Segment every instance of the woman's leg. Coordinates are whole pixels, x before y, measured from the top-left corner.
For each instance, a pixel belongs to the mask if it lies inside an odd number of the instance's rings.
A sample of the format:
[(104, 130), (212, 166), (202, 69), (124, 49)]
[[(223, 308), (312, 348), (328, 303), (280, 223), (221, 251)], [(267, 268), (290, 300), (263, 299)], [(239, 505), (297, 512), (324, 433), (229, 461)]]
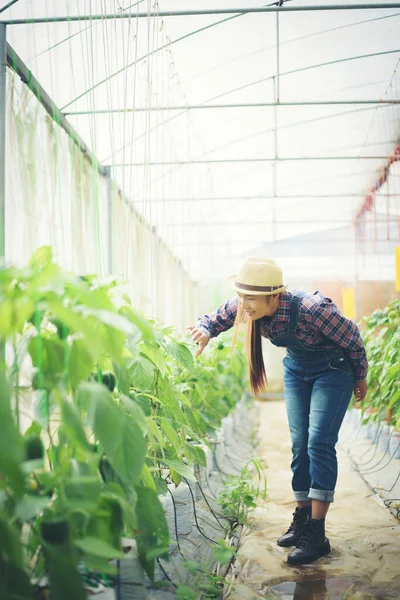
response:
[(311, 481), (309, 468), (308, 443), (309, 414), (312, 388), (312, 383), (305, 381), (298, 373), (298, 367), (287, 357), (284, 361), (284, 372), (285, 402), (292, 444), (292, 461), (291, 466), (293, 474), (292, 481), (292, 486), (298, 507), (293, 515), (293, 519), (287, 531), (277, 541), (278, 545), (285, 547), (295, 546), (301, 537), (305, 524), (311, 516), (311, 502), (308, 497)]
[(309, 494), (309, 490), (311, 485), (310, 464), (308, 449), (309, 426), (311, 397), (313, 386), (312, 381), (304, 381), (294, 361), (287, 357), (284, 360), (284, 388), (285, 404), (290, 432), (292, 447), (292, 460), (291, 467), (293, 475), (292, 480), (292, 487), (299, 509), (310, 503)]
[[(337, 476), (337, 462), (335, 446), (337, 442), (339, 430), (352, 394), (354, 383), (353, 375), (350, 369), (346, 369), (344, 364), (330, 361), (328, 368), (316, 376), (311, 396), (310, 411), (310, 423), (308, 441), (308, 449), (310, 464), (311, 483), (309, 496), (312, 500), (312, 517), (308, 522), (303, 534), (296, 547), (288, 556), (288, 563), (293, 564), (302, 564), (314, 561), (330, 552), (329, 540), (325, 536), (325, 517), (331, 502), (333, 502)], [(335, 364), (339, 364), (343, 368), (336, 368)]]
[(329, 503), (333, 502), (338, 470), (336, 452), (335, 448), (338, 438), (339, 431), (352, 395), (354, 384), (353, 374), (350, 370), (333, 368), (331, 367), (316, 378), (311, 395), (309, 436), (308, 441), (308, 451), (310, 462), (310, 472), (311, 478), (310, 497), (313, 501), (313, 518), (324, 518), (329, 507)]

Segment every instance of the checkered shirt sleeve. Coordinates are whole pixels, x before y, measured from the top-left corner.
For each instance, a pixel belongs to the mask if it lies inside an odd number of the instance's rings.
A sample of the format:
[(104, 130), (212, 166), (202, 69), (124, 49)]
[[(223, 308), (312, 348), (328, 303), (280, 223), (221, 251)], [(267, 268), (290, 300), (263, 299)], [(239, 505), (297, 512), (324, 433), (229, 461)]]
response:
[(238, 300), (237, 296), (232, 298), (226, 303), (222, 305), (217, 309), (209, 314), (204, 315), (197, 320), (196, 327), (201, 330), (210, 337), (217, 337), (220, 333), (229, 329), (233, 326), (236, 318), (238, 304)]

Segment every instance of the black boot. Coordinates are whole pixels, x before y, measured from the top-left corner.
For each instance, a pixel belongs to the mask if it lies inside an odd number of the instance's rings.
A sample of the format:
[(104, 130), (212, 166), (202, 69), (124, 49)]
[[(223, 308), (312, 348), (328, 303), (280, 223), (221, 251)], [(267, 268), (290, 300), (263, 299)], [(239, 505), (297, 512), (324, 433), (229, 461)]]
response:
[(286, 533), (281, 536), (277, 541), (277, 545), (284, 547), (296, 546), (300, 538), (306, 523), (311, 517), (311, 505), (300, 508), (296, 507), (295, 513), (293, 513), (293, 520)]
[(330, 553), (331, 550), (329, 541), (325, 536), (325, 519), (316, 520), (311, 518), (307, 521), (300, 539), (297, 544), (295, 549), (288, 555), (287, 562), (293, 565), (303, 564), (312, 562)]

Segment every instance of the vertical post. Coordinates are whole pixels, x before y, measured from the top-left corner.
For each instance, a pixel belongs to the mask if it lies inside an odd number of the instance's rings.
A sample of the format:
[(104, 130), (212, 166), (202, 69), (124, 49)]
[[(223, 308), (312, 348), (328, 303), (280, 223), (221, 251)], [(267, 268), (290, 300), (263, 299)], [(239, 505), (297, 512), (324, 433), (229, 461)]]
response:
[[(273, 198), (272, 215), (272, 242), (274, 246), (276, 239), (276, 207), (277, 185), (277, 177), (276, 170), (277, 164), (276, 160), (272, 163)], [(274, 155), (277, 160), (278, 157), (278, 150), (277, 127), (277, 107), (275, 104), (274, 109)], [(273, 78), (274, 90), (274, 96), (275, 102), (277, 97), (277, 82), (275, 77)], [(275, 247), (274, 250), (275, 253)]]
[(184, 287), (183, 278), (183, 267), (182, 260), (178, 261), (179, 275), (179, 300), (178, 304), (180, 313), (179, 318), (181, 332), (184, 333), (186, 324), (185, 321), (186, 314), (185, 299)]
[(161, 316), (157, 314), (157, 305), (158, 297), (157, 288), (158, 280), (157, 282), (158, 274), (158, 252), (157, 235), (157, 231), (156, 226), (152, 226), (152, 239), (151, 262), (151, 275), (152, 273), (151, 282), (151, 288), (152, 310), (152, 316)]
[[(6, 65), (7, 61), (6, 44), (6, 25), (0, 22), (0, 269), (4, 267), (5, 263), (5, 160), (6, 112)], [(4, 340), (0, 340), (0, 368), (5, 370), (5, 344)]]
[[(276, 77), (273, 78), (274, 90), (274, 154), (276, 160), (278, 158), (278, 128), (277, 105), (280, 101), (280, 54), (279, 31), (279, 11), (276, 14)], [(277, 167), (277, 163), (275, 159), (273, 163), (273, 194), (272, 227), (272, 241), (274, 246), (276, 240), (276, 207), (277, 185), (277, 175), (276, 171)], [(275, 247), (274, 252), (275, 254)]]
[(277, 70), (276, 81), (277, 85), (276, 89), (275, 102), (280, 102), (280, 42), (279, 19), (279, 12), (277, 12), (276, 15), (276, 40), (277, 50), (276, 54), (277, 64)]
[(106, 210), (107, 246), (108, 251), (107, 260), (107, 266), (108, 274), (113, 274), (113, 234), (112, 211), (112, 189), (111, 170), (111, 166), (104, 166), (104, 175), (106, 179)]
[(6, 25), (0, 22), (0, 263), (4, 263), (5, 255), (5, 156), (6, 116), (6, 65), (7, 61), (6, 42)]

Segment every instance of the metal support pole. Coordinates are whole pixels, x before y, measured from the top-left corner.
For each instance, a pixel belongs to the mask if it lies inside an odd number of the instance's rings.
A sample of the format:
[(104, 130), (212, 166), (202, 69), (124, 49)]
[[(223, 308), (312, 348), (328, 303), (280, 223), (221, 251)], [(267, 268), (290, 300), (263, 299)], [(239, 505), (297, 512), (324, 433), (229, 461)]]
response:
[[(5, 263), (5, 165), (6, 153), (5, 149), (6, 125), (6, 35), (6, 25), (0, 23), (0, 269), (4, 267)], [(0, 340), (0, 369), (6, 369), (5, 361), (6, 357), (5, 346), (5, 340)]]
[[(271, 194), (261, 194), (263, 195), (225, 196), (203, 197), (189, 197), (187, 196), (179, 198), (152, 198), (152, 204), (157, 203), (192, 202), (219, 202), (224, 201), (228, 202), (245, 201), (255, 201), (273, 199), (275, 195)], [(314, 199), (318, 201), (322, 199), (341, 199), (346, 200), (349, 198), (364, 198), (366, 193), (355, 193), (353, 192), (333, 194), (329, 194), (322, 192), (319, 194), (284, 194), (275, 196), (279, 199), (305, 199), (307, 200)], [(143, 204), (144, 200), (135, 199), (132, 201), (136, 204)], [(396, 196), (396, 194), (391, 194), (392, 196)]]
[(4, 263), (5, 255), (5, 157), (6, 115), (6, 66), (7, 62), (6, 35), (6, 25), (0, 23), (0, 263)]
[(77, 111), (63, 111), (63, 116), (75, 116), (105, 114), (103, 115), (126, 113), (166, 111), (186, 111), (191, 110), (214, 109), (258, 108), (279, 106), (280, 107), (307, 106), (319, 106), (366, 105), (398, 105), (398, 100), (387, 100), (342, 100), (338, 101), (332, 100), (321, 101), (283, 102), (240, 103), (218, 104), (208, 104), (165, 106), (155, 106), (130, 108), (104, 109), (89, 111), (85, 110)]
[(7, 24), (13, 25), (45, 23), (55, 23), (76, 21), (80, 22), (89, 21), (99, 21), (121, 19), (128, 19), (168, 17), (190, 16), (244, 14), (271, 13), (278, 12), (283, 14), (291, 12), (296, 12), (350, 10), (377, 10), (388, 9), (392, 10), (400, 8), (400, 2), (391, 3), (381, 2), (382, 3), (364, 4), (350, 4), (298, 6), (294, 5), (286, 5), (283, 7), (272, 6), (251, 8), (236, 8), (185, 10), (166, 11), (134, 12), (118, 12), (106, 14), (88, 15), (69, 15), (54, 17), (46, 17), (26, 19), (19, 19), (3, 21)]
[(157, 291), (158, 277), (158, 264), (157, 257), (158, 253), (157, 242), (157, 231), (156, 226), (152, 226), (152, 236), (151, 267), (151, 284), (152, 292), (151, 296), (152, 302), (152, 314), (154, 317), (157, 313), (157, 305), (158, 295)]
[(185, 308), (185, 298), (183, 278), (183, 267), (182, 260), (178, 260), (179, 276), (179, 301), (178, 303), (180, 314), (178, 318), (181, 326), (181, 332), (184, 333), (186, 325), (185, 322), (185, 317), (186, 313)]
[[(277, 113), (277, 108), (275, 105), (274, 110), (274, 150), (275, 160), (272, 165), (273, 175), (272, 179), (273, 187), (272, 215), (272, 243), (275, 244), (276, 238), (276, 214), (277, 192), (277, 184), (276, 161), (278, 157), (278, 136)], [(277, 73), (277, 77), (273, 79), (274, 99), (276, 102), (278, 95), (277, 88), (279, 84), (279, 73)], [(279, 52), (277, 49), (277, 67), (278, 69), (279, 57)]]
[(106, 181), (106, 216), (107, 238), (107, 265), (108, 273), (111, 274), (113, 273), (113, 244), (112, 211), (112, 188), (111, 169), (110, 165), (104, 168), (104, 174)]
[[(256, 157), (237, 159), (219, 159), (199, 160), (177, 161), (151, 161), (147, 162), (119, 163), (112, 166), (116, 167), (143, 167), (164, 166), (218, 164), (250, 163), (275, 162), (309, 161), (327, 161), (366, 160), (387, 160), (388, 156), (311, 156), (309, 157)], [(400, 161), (400, 155), (393, 160)]]

